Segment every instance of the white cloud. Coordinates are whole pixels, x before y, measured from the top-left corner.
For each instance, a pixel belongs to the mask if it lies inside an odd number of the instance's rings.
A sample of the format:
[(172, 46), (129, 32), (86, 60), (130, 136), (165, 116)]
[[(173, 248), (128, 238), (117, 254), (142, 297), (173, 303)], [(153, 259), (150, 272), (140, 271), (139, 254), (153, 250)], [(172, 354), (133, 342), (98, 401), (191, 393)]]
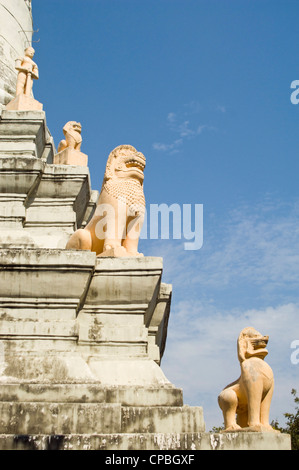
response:
[(198, 126), (198, 127), (196, 131), (197, 135), (202, 134), (200, 133), (204, 132), (202, 131), (208, 127), (205, 125), (202, 125)]
[(169, 144), (161, 143), (158, 142), (153, 144), (153, 148), (158, 151), (173, 153), (177, 151), (178, 151), (178, 147), (182, 144), (183, 140), (181, 139), (176, 139), (173, 143)]
[(202, 112), (202, 106), (198, 101), (194, 100), (192, 100), (184, 105), (185, 111), (186, 109), (185, 114), (191, 115), (189, 114), (198, 114), (201, 110)]
[[(205, 220), (210, 215), (204, 212), (204, 239), (203, 247), (198, 251), (186, 253), (183, 248), (183, 242), (175, 242), (171, 240), (162, 244), (157, 243), (150, 245), (152, 251), (162, 253), (165, 261), (165, 271), (168, 277), (177, 280), (178, 285), (189, 286), (200, 285), (200, 291), (213, 292), (217, 289), (222, 291), (229, 289), (236, 295), (235, 288), (254, 289), (260, 296), (269, 300), (274, 296), (282, 301), (288, 300), (291, 293), (296, 296), (298, 287), (299, 271), (299, 232), (298, 221), (299, 209), (297, 203), (289, 204), (271, 204), (263, 202), (253, 207), (241, 207), (224, 215), (222, 220), (209, 221)], [(187, 271), (190, 275), (186, 276)]]
[(172, 112), (170, 112), (167, 117), (167, 121), (171, 123), (175, 122), (176, 120), (176, 114)]
[(189, 120), (185, 120), (185, 121), (178, 125), (177, 129), (176, 130), (180, 135), (181, 137), (185, 137), (190, 136), (195, 134), (195, 131), (189, 128), (190, 124)]
[(167, 126), (170, 130), (172, 132), (178, 135), (180, 139), (176, 139), (174, 142), (168, 143), (164, 143), (156, 142), (152, 145), (154, 150), (166, 152), (173, 153), (178, 151), (178, 147), (183, 144), (184, 139), (188, 139), (193, 138), (202, 134), (204, 130), (215, 130), (214, 126), (210, 126), (205, 124), (200, 124), (193, 122), (191, 123), (190, 118), (194, 119), (194, 115), (198, 114), (200, 109), (200, 105), (196, 101), (192, 101), (184, 106), (185, 111), (179, 113), (169, 112), (166, 119)]
[(217, 110), (223, 113), (227, 112), (226, 111), (226, 107), (222, 105), (218, 105), (217, 108)]

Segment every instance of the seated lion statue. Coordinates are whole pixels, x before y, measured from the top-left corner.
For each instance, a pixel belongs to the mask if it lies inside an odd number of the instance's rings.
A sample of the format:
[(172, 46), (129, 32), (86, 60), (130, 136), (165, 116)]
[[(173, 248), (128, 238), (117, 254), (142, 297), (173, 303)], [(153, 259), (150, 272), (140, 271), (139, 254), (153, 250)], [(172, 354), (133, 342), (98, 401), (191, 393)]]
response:
[(226, 432), (245, 431), (268, 432), (270, 431), (275, 432), (269, 423), (269, 414), (274, 385), (274, 381), (272, 368), (263, 360), (268, 353), (266, 347), (269, 337), (263, 336), (252, 327), (247, 327), (241, 331), (237, 342), (238, 350), (238, 354), (241, 370), (240, 378), (226, 387), (220, 394), (218, 398), (219, 405), (223, 413), (225, 429)]
[(144, 171), (146, 160), (143, 154), (130, 145), (121, 145), (114, 149), (108, 157), (103, 183), (96, 210), (91, 220), (84, 229), (78, 229), (70, 238), (65, 249), (89, 250), (95, 252), (98, 256), (127, 257), (144, 256), (138, 252), (138, 244), (145, 213), (145, 202), (143, 189)]
[(63, 128), (63, 132), (65, 137), (65, 140), (63, 140), (59, 143), (58, 148), (58, 153), (64, 150), (68, 147), (74, 150), (80, 151), (81, 149), (82, 139), (81, 135), (82, 127), (80, 123), (78, 122), (72, 121), (68, 121)]

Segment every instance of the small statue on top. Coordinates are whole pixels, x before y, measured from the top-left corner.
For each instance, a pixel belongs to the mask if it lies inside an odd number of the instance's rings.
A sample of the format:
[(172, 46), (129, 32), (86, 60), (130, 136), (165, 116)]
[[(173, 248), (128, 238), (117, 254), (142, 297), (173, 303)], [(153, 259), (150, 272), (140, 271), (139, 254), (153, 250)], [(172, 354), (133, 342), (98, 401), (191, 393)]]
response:
[(43, 109), (43, 105), (33, 98), (32, 93), (33, 84), (33, 80), (39, 79), (39, 72), (37, 64), (33, 60), (35, 51), (31, 46), (26, 48), (25, 52), (23, 57), (19, 57), (16, 61), (15, 67), (18, 72), (16, 87), (16, 97), (6, 105), (6, 110), (15, 110), (22, 111), (39, 110), (39, 111)]
[(17, 71), (18, 69), (18, 74), (16, 90), (16, 96), (23, 94), (27, 96), (31, 96), (33, 84), (33, 79), (37, 80), (39, 77), (39, 73), (37, 64), (32, 60), (36, 51), (32, 47), (28, 47), (25, 51), (23, 58), (17, 58), (15, 67)]

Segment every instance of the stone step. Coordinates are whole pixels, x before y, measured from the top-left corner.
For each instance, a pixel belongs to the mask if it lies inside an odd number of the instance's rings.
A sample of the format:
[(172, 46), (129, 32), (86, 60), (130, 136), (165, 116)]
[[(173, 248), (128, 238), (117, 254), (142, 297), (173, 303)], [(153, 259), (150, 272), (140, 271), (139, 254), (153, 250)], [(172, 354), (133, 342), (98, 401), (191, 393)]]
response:
[(162, 386), (156, 387), (137, 387), (129, 386), (123, 387), (119, 386), (109, 387), (105, 387), (97, 383), (88, 383), (62, 383), (58, 384), (36, 383), (1, 383), (0, 388), (0, 402), (45, 402), (49, 401), (62, 403), (66, 402), (79, 403), (104, 403), (108, 404), (113, 403), (121, 404), (126, 407), (140, 407), (144, 405), (161, 407), (162, 406), (179, 407), (183, 406), (183, 394), (180, 388)]
[(205, 431), (205, 426), (202, 407), (191, 407), (186, 405), (181, 407), (172, 407), (168, 406), (164, 407), (152, 407), (148, 406), (138, 407), (122, 407), (122, 432), (129, 433), (166, 433), (170, 431), (178, 433), (188, 433), (201, 432)]
[(31, 189), (35, 184), (38, 178), (44, 170), (45, 164), (43, 161), (33, 157), (0, 156), (0, 193), (2, 198), (6, 197), (11, 194), (11, 198), (15, 198), (19, 195), (23, 196), (24, 200)]
[(58, 403), (28, 402), (24, 403), (20, 402), (0, 402), (0, 434), (38, 434), (41, 430), (46, 434), (69, 434), (76, 433), (80, 434), (107, 433), (121, 432), (121, 404), (73, 403)]
[(0, 434), (38, 434), (41, 430), (46, 434), (68, 434), (73, 433), (77, 434), (110, 433), (166, 433), (170, 431), (175, 433), (198, 432), (203, 432), (205, 428), (202, 408), (185, 406), (181, 407), (137, 407), (128, 408), (116, 403), (105, 404), (101, 403), (74, 403), (68, 402), (60, 403), (38, 402), (0, 402)]
[(77, 330), (78, 330), (77, 324), (75, 319), (66, 321), (54, 319), (53, 321), (46, 321), (26, 319), (16, 319), (8, 318), (7, 320), (3, 320), (0, 314), (1, 322), (1, 337), (10, 336), (20, 336), (24, 337), (29, 336), (41, 336), (46, 337), (48, 336), (73, 337), (78, 334)]
[(2, 155), (16, 155), (23, 156), (27, 155), (30, 157), (35, 157), (40, 158), (43, 152), (37, 150), (37, 146), (31, 135), (15, 135), (13, 139), (11, 137), (0, 135), (0, 151)]
[(36, 138), (42, 136), (46, 141), (46, 137), (50, 135), (46, 124), (46, 115), (45, 111), (37, 111), (39, 110), (29, 111), (3, 110), (0, 117), (0, 127), (1, 135), (9, 136), (13, 138), (17, 135), (30, 135)]
[[(181, 463), (195, 463), (189, 459), (195, 455), (187, 455), (187, 460), (183, 461), (181, 455), (187, 454), (167, 454), (163, 451), (183, 451), (216, 450), (291, 450), (290, 434), (264, 433), (227, 433), (223, 434), (205, 433), (185, 433), (179, 434), (170, 432), (168, 433), (151, 434), (153, 433), (125, 434), (116, 433), (112, 434), (77, 435), (73, 434), (65, 435), (46, 435), (42, 434), (28, 435), (0, 435), (0, 450), (83, 450), (124, 451), (162, 451), (160, 462), (157, 454), (139, 456), (139, 462), (148, 459), (148, 463), (153, 464), (163, 463), (170, 464), (170, 459), (176, 459), (173, 463), (180, 463), (178, 459), (181, 458)], [(126, 453), (126, 459), (123, 463), (132, 464), (130, 453)], [(110, 455), (106, 457), (112, 458), (114, 456)], [(117, 452), (114, 457), (118, 456)]]
[[(29, 155), (44, 159), (50, 162), (53, 161), (55, 150), (53, 139), (48, 130), (44, 111), (31, 111), (23, 112), (3, 110), (1, 114), (0, 123), (0, 154), (4, 154)], [(46, 153), (45, 148), (47, 148)]]

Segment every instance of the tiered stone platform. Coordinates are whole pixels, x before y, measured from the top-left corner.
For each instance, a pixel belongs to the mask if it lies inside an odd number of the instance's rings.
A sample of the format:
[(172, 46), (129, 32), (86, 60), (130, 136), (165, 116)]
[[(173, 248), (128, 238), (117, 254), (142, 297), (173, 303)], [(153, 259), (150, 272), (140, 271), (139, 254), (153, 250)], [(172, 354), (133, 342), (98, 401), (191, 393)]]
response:
[(91, 190), (88, 167), (53, 164), (54, 144), (46, 125), (44, 111), (25, 112), (3, 111), (0, 120), (0, 450), (23, 449), (183, 450), (248, 448), (289, 449), (289, 436), (267, 433), (210, 434), (206, 432), (202, 407), (184, 405), (182, 390), (174, 386), (165, 376), (160, 366), (165, 347), (172, 292), (171, 286), (162, 282), (163, 264), (161, 258), (97, 258), (94, 252), (64, 250), (67, 239), (79, 227), (84, 227), (95, 209), (99, 192)]

